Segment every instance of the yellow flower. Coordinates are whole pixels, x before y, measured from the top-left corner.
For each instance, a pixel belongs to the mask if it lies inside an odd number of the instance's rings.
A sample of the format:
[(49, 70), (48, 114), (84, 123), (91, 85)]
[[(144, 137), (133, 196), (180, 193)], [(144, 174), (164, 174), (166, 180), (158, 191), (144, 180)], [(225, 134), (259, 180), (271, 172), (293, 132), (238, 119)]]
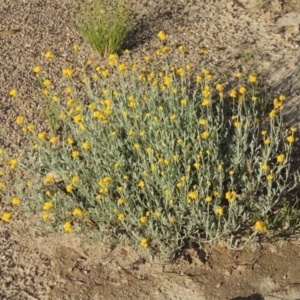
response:
[(187, 105), (187, 99), (182, 99), (181, 102), (182, 105)]
[(241, 78), (243, 74), (240, 72), (239, 72), (234, 75), (238, 78)]
[(156, 171), (156, 165), (155, 164), (151, 164), (151, 171), (154, 172)]
[(71, 185), (66, 185), (66, 191), (69, 193), (71, 193), (73, 189), (73, 186)]
[(73, 49), (76, 53), (79, 49), (79, 45), (78, 44), (74, 44), (73, 47)]
[(234, 121), (234, 126), (238, 128), (241, 126), (241, 122), (236, 121), (235, 123)]
[(43, 210), (49, 210), (53, 207), (53, 203), (50, 201), (46, 202), (45, 201), (43, 208)]
[(210, 51), (207, 50), (209, 49), (205, 47), (201, 47), (200, 50), (201, 53), (206, 54)]
[(279, 98), (280, 101), (283, 101), (287, 98), (283, 95), (280, 95)]
[(67, 117), (68, 116), (64, 113), (61, 113), (59, 116), (60, 119), (65, 120)]
[(123, 198), (119, 198), (118, 201), (119, 204), (123, 204), (127, 201)]
[(11, 219), (12, 215), (12, 212), (7, 212), (9, 213), (4, 213), (2, 216), (2, 221), (7, 222)]
[(269, 166), (265, 163), (261, 165), (262, 170), (267, 171), (269, 168)]
[(79, 157), (79, 153), (80, 155), (79, 151), (75, 151), (77, 150), (73, 151), (72, 152), (72, 157), (75, 158)]
[(266, 175), (268, 176), (266, 177), (268, 181), (272, 181), (274, 177), (273, 176), (272, 174), (268, 174), (270, 175)]
[(48, 87), (49, 86), (51, 85), (51, 81), (48, 79), (47, 79), (43, 81), (44, 86)]
[(78, 183), (79, 179), (79, 177), (77, 176), (73, 176), (72, 179), (72, 183), (74, 184)]
[(71, 87), (67, 87), (66, 90), (67, 93), (70, 94), (73, 92), (73, 88)]
[(256, 221), (255, 226), (254, 224), (254, 228), (257, 232), (258, 231), (264, 232), (267, 231), (267, 228), (264, 222), (262, 221)]
[(18, 205), (22, 202), (21, 201), (19, 198), (15, 197), (12, 199), (12, 204), (14, 205)]
[(155, 211), (155, 215), (158, 217), (162, 216), (161, 215), (161, 212), (159, 211)]
[(185, 70), (182, 68), (180, 68), (177, 70), (177, 74), (182, 77), (185, 76)]
[(204, 137), (202, 138), (206, 138), (205, 139), (209, 137), (210, 133), (208, 131), (204, 131), (202, 135)]
[(10, 169), (15, 169), (16, 165), (17, 167), (18, 161), (15, 157), (14, 159), (10, 159), (8, 162)]
[(138, 185), (139, 187), (144, 188), (145, 186), (145, 185), (144, 181), (140, 181)]
[(211, 202), (212, 201), (212, 197), (210, 196), (206, 196), (205, 201), (206, 202)]
[(171, 77), (169, 76), (165, 76), (164, 79), (164, 85), (168, 86), (167, 87), (171, 85)]
[(271, 139), (269, 138), (268, 138), (264, 140), (264, 142), (267, 146), (268, 145), (271, 143)]
[(180, 182), (176, 184), (177, 188), (181, 188), (183, 184)]
[(293, 143), (295, 141), (294, 136), (290, 135), (292, 136), (289, 136), (288, 135), (287, 140), (289, 143)]
[(209, 74), (205, 76), (205, 79), (208, 81), (212, 79), (212, 75), (210, 74)]
[(147, 216), (142, 216), (141, 215), (140, 220), (141, 223), (145, 223), (147, 220)]
[(84, 142), (82, 145), (82, 148), (88, 150), (86, 149), (90, 149), (90, 144), (88, 142)]
[(176, 220), (176, 218), (174, 217), (170, 217), (169, 219), (170, 223), (174, 223)]
[(197, 75), (196, 78), (196, 82), (199, 83), (202, 81), (202, 77), (199, 75)]
[(193, 166), (197, 169), (199, 169), (200, 165), (200, 163), (196, 162), (196, 164), (195, 162)]
[(276, 115), (276, 111), (274, 108), (269, 114), (270, 119), (271, 118), (274, 118)]
[(14, 96), (17, 94), (17, 89), (13, 88), (15, 89), (10, 90), (9, 95), (13, 97)]
[(243, 87), (240, 87), (239, 91), (241, 94), (245, 94), (247, 90), (246, 89), (246, 88), (242, 86)]
[(122, 213), (118, 215), (118, 220), (120, 220), (120, 221), (124, 219), (125, 217), (124, 213)]
[(140, 146), (137, 142), (136, 144), (135, 142), (134, 147), (136, 150), (140, 149)]
[(183, 52), (185, 49), (186, 48), (182, 45), (181, 44), (178, 48), (179, 51)]
[(54, 56), (52, 52), (50, 51), (49, 51), (45, 53), (45, 58), (50, 59), (52, 59)]
[(33, 70), (35, 73), (39, 73), (41, 71), (41, 67), (38, 65), (36, 66), (35, 66)]
[(83, 121), (83, 116), (80, 114), (79, 114), (75, 116), (74, 117), (73, 119), (75, 123), (78, 123)]
[(249, 82), (251, 83), (255, 83), (257, 81), (257, 77), (254, 75), (249, 75)]
[(72, 213), (74, 216), (77, 215), (83, 215), (83, 216), (87, 215), (87, 212), (85, 211), (80, 208), (75, 208)]
[(198, 195), (197, 192), (193, 191), (192, 191), (188, 193), (188, 198), (193, 199), (193, 200), (197, 199)]
[(104, 77), (107, 77), (109, 75), (109, 71), (110, 70), (106, 69), (101, 71), (101, 75)]
[(216, 86), (216, 90), (220, 91), (220, 93), (223, 89), (223, 85), (221, 84), (217, 84)]
[(235, 98), (236, 98), (237, 94), (238, 93), (234, 90), (231, 90), (230, 95), (229, 93), (230, 97)]
[(282, 102), (276, 98), (273, 100), (273, 102), (274, 108), (277, 109), (281, 107), (282, 107)]
[(165, 194), (168, 195), (172, 194), (171, 193), (171, 190), (167, 189), (166, 191), (165, 189)]
[(86, 130), (85, 125), (81, 124), (79, 124), (79, 126), (80, 130), (85, 131)]
[(140, 245), (145, 248), (149, 247), (148, 246), (148, 242), (147, 239), (143, 238), (145, 239), (143, 239), (140, 241)]
[(166, 53), (170, 51), (170, 48), (168, 46), (164, 46), (162, 50), (162, 52)]
[(157, 35), (158, 38), (162, 41), (166, 40), (166, 36), (164, 32), (162, 31), (160, 31)]
[(49, 213), (44, 213), (42, 216), (43, 220), (45, 221), (49, 219), (50, 215)]
[(223, 215), (224, 212), (222, 207), (217, 207), (216, 212), (218, 215)]
[(204, 126), (205, 124), (206, 126), (207, 122), (205, 119), (200, 119), (199, 122), (199, 124)]
[(213, 195), (217, 197), (219, 196), (219, 192), (215, 190), (214, 192), (213, 190)]
[(51, 144), (54, 144), (58, 142), (58, 137), (51, 137), (49, 141)]
[(70, 137), (67, 138), (67, 142), (70, 146), (71, 145), (74, 143), (74, 140)]
[(18, 116), (16, 119), (16, 123), (20, 125), (24, 122), (25, 118), (22, 116)]
[(71, 77), (73, 73), (73, 70), (68, 68), (66, 68), (62, 70), (62, 74), (67, 77)]
[(71, 222), (65, 222), (63, 226), (65, 231), (66, 232), (70, 233), (73, 232), (73, 225), (72, 227)]
[(126, 65), (123, 63), (119, 65), (118, 68), (119, 72), (125, 72), (127, 69)]
[(203, 106), (208, 106), (210, 104), (210, 100), (208, 99), (204, 99), (201, 104)]
[(54, 102), (58, 102), (59, 98), (57, 95), (54, 95), (52, 98), (52, 99)]
[(177, 117), (176, 114), (174, 114), (170, 116), (171, 121), (172, 120), (176, 120)]
[(225, 197), (231, 204), (235, 199), (235, 195), (237, 194), (233, 191), (229, 191), (225, 193)]
[(280, 163), (284, 162), (285, 158), (285, 155), (283, 154), (281, 154), (277, 156), (277, 162)]
[(233, 171), (235, 170), (230, 170), (229, 173), (230, 176), (233, 176), (235, 172)]

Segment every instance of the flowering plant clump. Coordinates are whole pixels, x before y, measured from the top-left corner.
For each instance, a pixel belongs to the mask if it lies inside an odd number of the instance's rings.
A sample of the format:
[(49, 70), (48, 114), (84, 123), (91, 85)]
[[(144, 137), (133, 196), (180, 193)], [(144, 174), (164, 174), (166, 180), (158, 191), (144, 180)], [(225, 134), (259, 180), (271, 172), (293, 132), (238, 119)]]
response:
[[(133, 61), (122, 62), (116, 54), (110, 55), (105, 65), (90, 68), (94, 74), (91, 80), (87, 69), (83, 69), (78, 82), (71, 69), (63, 69), (62, 74), (66, 79), (67, 98), (62, 92), (51, 90), (51, 83), (44, 81), (40, 68), (34, 68), (45, 88), (47, 82), (47, 100), (53, 102), (53, 116), (57, 121), (56, 129), (38, 133), (25, 117), (20, 125), (32, 144), (32, 150), (25, 151), (21, 158), (6, 157), (7, 167), (12, 172), (21, 167), (32, 174), (34, 181), (31, 185), (17, 186), (14, 195), (6, 195), (7, 198), (20, 199), (14, 203), (40, 213), (42, 219), (62, 231), (70, 233), (79, 231), (81, 223), (85, 220), (92, 222), (100, 232), (110, 236), (127, 239), (145, 248), (168, 253), (188, 245), (223, 240), (231, 247), (236, 247), (256, 239), (260, 233), (266, 232), (271, 227), (275, 211), (286, 204), (288, 193), (299, 186), (299, 173), (291, 173), (291, 159), (295, 129), (291, 128), (286, 134), (282, 125), (282, 113), (285, 97), (281, 95), (273, 101), (271, 110), (260, 96), (257, 87), (257, 77), (251, 73), (247, 84), (228, 91), (222, 83), (212, 83), (212, 74), (206, 69), (190, 71), (195, 68), (186, 64), (176, 67), (169, 65), (171, 49), (164, 45), (155, 52), (163, 67), (162, 71), (150, 67), (151, 56), (144, 58), (148, 65), (140, 67)], [(87, 90), (88, 100), (80, 97), (77, 90), (83, 86)], [(166, 35), (161, 31), (157, 37), (165, 43)], [(96, 93), (92, 86), (91, 81), (101, 91)], [(1, 218), (6, 222), (11, 216), (6, 215)], [(185, 47), (181, 46), (176, 51), (183, 52)]]

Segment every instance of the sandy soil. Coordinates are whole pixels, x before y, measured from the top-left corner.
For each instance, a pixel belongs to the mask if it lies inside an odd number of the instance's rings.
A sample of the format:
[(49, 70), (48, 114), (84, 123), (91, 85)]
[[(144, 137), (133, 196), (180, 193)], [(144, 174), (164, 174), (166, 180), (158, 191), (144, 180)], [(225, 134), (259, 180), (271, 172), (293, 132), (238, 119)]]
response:
[[(85, 237), (71, 234), (38, 234), (32, 229), (33, 225), (19, 218), (10, 224), (0, 223), (0, 299), (213, 299), (246, 299), (251, 300), (300, 299), (300, 239), (295, 236), (292, 241), (259, 244), (256, 250), (246, 249), (240, 252), (230, 251), (221, 245), (199, 249), (186, 249), (174, 262), (166, 262), (158, 257), (153, 257), (140, 249), (123, 245), (105, 245)], [(263, 75), (265, 86), (275, 94), (283, 93), (288, 97), (285, 117), (288, 124), (299, 127), (300, 91), (300, 4), (298, 0), (203, 0), (151, 1), (132, 1), (137, 25), (127, 45), (137, 59), (148, 53), (153, 53), (159, 44), (156, 35), (159, 30), (164, 30), (168, 35), (170, 47), (185, 44), (191, 61), (208, 68), (218, 77), (226, 80), (239, 70), (258, 72)], [(6, 145), (5, 134), (19, 136), (14, 129), (13, 121), (18, 113), (18, 109), (7, 95), (10, 88), (17, 87), (32, 118), (39, 119), (38, 84), (34, 75), (30, 70), (34, 64), (39, 62), (43, 54), (50, 49), (58, 55), (57, 62), (61, 64), (58, 69), (75, 61), (69, 50), (75, 42), (82, 45), (83, 59), (94, 56), (92, 50), (85, 44), (76, 30), (74, 19), (78, 6), (76, 0), (52, 1), (31, 0), (26, 2), (4, 0), (0, 5), (0, 30), (15, 27), (21, 28), (22, 32), (0, 39), (0, 68), (1, 133), (1, 146)], [(199, 48), (206, 46), (210, 53), (205, 57), (200, 53)], [(0, 214), (4, 209), (4, 204), (0, 199)], [(54, 73), (58, 70), (53, 70), (53, 83), (57, 80)]]

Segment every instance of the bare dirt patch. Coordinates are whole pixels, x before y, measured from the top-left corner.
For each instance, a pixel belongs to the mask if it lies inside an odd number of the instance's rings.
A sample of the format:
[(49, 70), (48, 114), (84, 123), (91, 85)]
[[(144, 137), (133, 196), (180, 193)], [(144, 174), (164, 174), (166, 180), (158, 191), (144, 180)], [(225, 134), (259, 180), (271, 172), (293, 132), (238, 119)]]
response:
[(11, 229), (1, 228), (1, 272), (0, 293), (1, 299), (192, 299), (299, 299), (300, 295), (299, 267), (300, 259), (299, 242), (279, 242), (271, 244), (261, 244), (255, 251), (248, 248), (242, 251), (230, 251), (221, 245), (199, 249), (186, 249), (180, 257), (174, 262), (167, 262), (157, 257), (151, 257), (140, 249), (121, 244), (109, 247), (94, 241), (89, 243), (72, 234), (55, 234), (44, 237), (30, 238), (21, 238), (19, 234), (11, 234)]

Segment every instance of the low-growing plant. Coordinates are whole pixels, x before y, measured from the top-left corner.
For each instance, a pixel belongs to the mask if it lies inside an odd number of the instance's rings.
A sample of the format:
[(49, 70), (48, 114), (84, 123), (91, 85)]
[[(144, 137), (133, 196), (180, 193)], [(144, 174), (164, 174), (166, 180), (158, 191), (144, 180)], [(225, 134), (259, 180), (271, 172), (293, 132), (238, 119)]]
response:
[(131, 30), (132, 22), (129, 10), (126, 8), (124, 0), (115, 0), (111, 1), (99, 0), (92, 0), (88, 1), (83, 1), (81, 7), (80, 11), (77, 17), (79, 29), (86, 40), (102, 57), (118, 51), (123, 44), (130, 30)]
[[(146, 65), (139, 68), (134, 61), (122, 62), (116, 54), (110, 55), (107, 62), (101, 66), (84, 68), (76, 77), (72, 69), (66, 68), (61, 71), (66, 79), (67, 97), (60, 97), (65, 91), (57, 92), (46, 86), (48, 93), (43, 92), (54, 105), (53, 116), (58, 121), (56, 131), (38, 132), (21, 116), (16, 120), (32, 143), (32, 150), (26, 150), (20, 158), (4, 156), (8, 166), (14, 174), (22, 169), (31, 177), (30, 182), (20, 183), (20, 177), (14, 189), (3, 189), (3, 194), (7, 201), (17, 201), (26, 210), (33, 211), (59, 231), (80, 232), (83, 220), (90, 220), (102, 235), (128, 240), (134, 244), (167, 254), (190, 245), (221, 241), (226, 242), (229, 247), (237, 248), (256, 240), (259, 233), (266, 232), (274, 220), (277, 211), (288, 203), (288, 194), (299, 185), (299, 174), (291, 171), (291, 159), (295, 129), (283, 130), (282, 110), (285, 100), (285, 95), (279, 95), (271, 104), (259, 94), (257, 75), (249, 74), (247, 86), (237, 83), (236, 88), (229, 90), (220, 82), (213, 83), (212, 74), (206, 69), (198, 71), (192, 65), (171, 66), (170, 47), (164, 46), (155, 53), (163, 68), (159, 70), (152, 68), (150, 55), (145, 57)], [(89, 99), (80, 97), (78, 92), (84, 84)], [(46, 74), (36, 67), (40, 81), (44, 82)], [(167, 38), (161, 31), (158, 36), (162, 41)], [(184, 47), (180, 46), (176, 51), (184, 53)], [(102, 91), (96, 94), (93, 85)], [(244, 74), (238, 73), (236, 77), (241, 78)]]

